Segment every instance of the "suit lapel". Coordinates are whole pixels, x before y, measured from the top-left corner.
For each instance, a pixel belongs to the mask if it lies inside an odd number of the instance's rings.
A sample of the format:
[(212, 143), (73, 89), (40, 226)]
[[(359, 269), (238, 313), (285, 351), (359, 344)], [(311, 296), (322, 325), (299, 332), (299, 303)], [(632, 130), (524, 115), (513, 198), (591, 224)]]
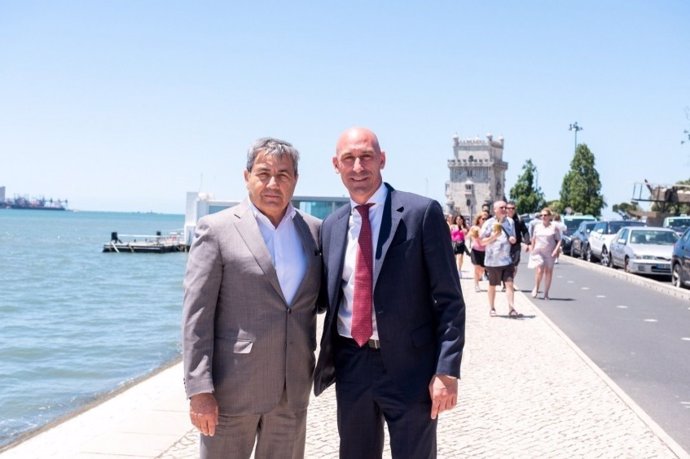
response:
[(327, 280), (328, 284), (329, 299), (329, 303), (337, 308), (337, 300), (340, 291), (345, 253), (347, 242), (347, 234), (351, 205), (345, 205), (335, 211), (333, 226), (330, 232), (329, 251), (327, 258), (325, 261), (329, 275)]
[(404, 206), (400, 201), (393, 187), (386, 183), (388, 191), (382, 217), (380, 233), (377, 245), (373, 284), (375, 289), (377, 280), (379, 276), (386, 254), (402, 218), (404, 210)]
[(264, 273), (266, 278), (287, 305), (287, 303), (284, 298), (270, 254), (266, 246), (255, 218), (246, 200), (237, 206), (235, 214), (238, 219), (236, 223), (236, 227), (247, 247), (254, 257), (257, 263)]
[(307, 263), (304, 277), (300, 283), (300, 285), (293, 299), (293, 304), (296, 303), (305, 288), (312, 287), (307, 283), (312, 281), (312, 279), (317, 278), (318, 274), (315, 276), (310, 273), (315, 269), (316, 257), (318, 250), (309, 227), (299, 212), (298, 211), (292, 219), (300, 239)]

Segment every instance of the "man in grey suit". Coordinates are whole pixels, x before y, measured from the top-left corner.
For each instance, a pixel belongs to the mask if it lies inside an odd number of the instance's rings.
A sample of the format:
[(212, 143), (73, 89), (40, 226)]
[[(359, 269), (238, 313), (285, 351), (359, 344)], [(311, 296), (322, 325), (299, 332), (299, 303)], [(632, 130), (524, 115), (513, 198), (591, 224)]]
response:
[(349, 193), (352, 203), (339, 209), (324, 220), (321, 234), (328, 304), (315, 379), (314, 391), (317, 396), (335, 381), (341, 458), (354, 459), (381, 458), (384, 439), (384, 421), (388, 424), (392, 458), (436, 458), (437, 414), (455, 407), (464, 339), (465, 308), (453, 255), (448, 227), (439, 203), (421, 196), (396, 190), (382, 180), (381, 172), (387, 161), (374, 132), (364, 128), (353, 128), (344, 132), (338, 140), (333, 164)]
[(273, 138), (258, 139), (250, 148), (244, 177), (249, 198), (237, 206), (199, 219), (196, 236), (191, 248), (184, 281), (183, 348), (185, 389), (190, 401), (190, 419), (201, 432), (201, 458), (249, 458), (256, 442), (255, 458), (300, 458), (304, 456), (307, 408), (314, 366), (316, 306), (321, 276), (321, 258), (318, 244), (320, 221), (293, 208), (290, 202), (298, 179), (298, 151), (289, 143)]

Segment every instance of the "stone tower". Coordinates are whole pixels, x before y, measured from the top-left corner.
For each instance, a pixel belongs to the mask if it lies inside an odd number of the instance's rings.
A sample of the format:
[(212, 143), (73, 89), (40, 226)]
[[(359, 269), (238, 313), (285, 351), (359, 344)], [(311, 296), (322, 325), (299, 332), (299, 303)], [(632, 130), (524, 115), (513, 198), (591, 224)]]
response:
[(487, 134), (486, 141), (478, 138), (461, 140), (456, 134), (453, 138), (453, 148), (454, 158), (447, 161), (451, 178), (446, 184), (446, 210), (452, 214), (461, 214), (472, 219), (481, 209), (484, 204), (490, 205), (498, 199), (505, 199), (505, 173), (509, 164), (503, 160), (504, 138), (494, 140), (492, 134)]

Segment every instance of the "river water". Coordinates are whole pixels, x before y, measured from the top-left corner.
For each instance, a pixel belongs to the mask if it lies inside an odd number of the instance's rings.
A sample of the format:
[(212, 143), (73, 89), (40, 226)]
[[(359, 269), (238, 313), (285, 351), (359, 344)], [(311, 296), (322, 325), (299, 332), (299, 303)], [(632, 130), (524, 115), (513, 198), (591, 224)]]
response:
[(110, 233), (149, 234), (182, 230), (184, 216), (138, 213), (73, 212), (0, 209), (0, 446), (9, 443), (19, 435), (68, 414), (179, 357), (182, 283), (186, 259), (186, 253), (150, 254), (102, 253), (102, 245), (110, 239)]

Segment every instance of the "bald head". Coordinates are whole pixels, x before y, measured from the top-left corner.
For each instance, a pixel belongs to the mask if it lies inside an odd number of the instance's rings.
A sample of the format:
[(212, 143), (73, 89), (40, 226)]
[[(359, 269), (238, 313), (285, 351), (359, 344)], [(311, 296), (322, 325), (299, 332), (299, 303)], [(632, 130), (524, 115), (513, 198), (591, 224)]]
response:
[(362, 127), (353, 127), (344, 131), (339, 138), (336, 145), (336, 155), (340, 152), (344, 146), (356, 143), (367, 142), (377, 153), (381, 152), (377, 136), (374, 132), (369, 129)]
[(381, 170), (384, 168), (386, 159), (385, 152), (381, 150), (376, 136), (370, 129), (359, 127), (353, 127), (343, 132), (336, 143), (336, 153), (332, 160), (337, 173), (341, 175), (341, 179), (348, 190), (353, 201), (359, 204), (364, 204), (376, 191), (382, 184)]

